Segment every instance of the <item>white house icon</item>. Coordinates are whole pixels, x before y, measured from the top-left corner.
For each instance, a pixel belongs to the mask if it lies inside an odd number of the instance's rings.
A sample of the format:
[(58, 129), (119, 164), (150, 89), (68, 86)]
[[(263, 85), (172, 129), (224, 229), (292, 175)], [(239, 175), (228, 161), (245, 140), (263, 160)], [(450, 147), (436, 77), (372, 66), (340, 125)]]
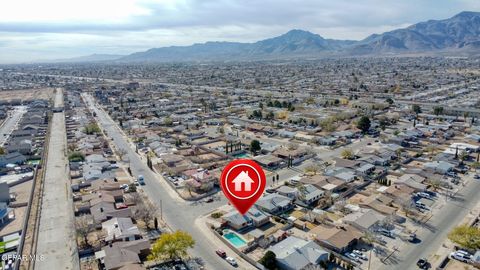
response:
[(232, 181), (235, 185), (235, 191), (242, 191), (242, 184), (244, 184), (244, 188), (243, 191), (251, 191), (251, 184), (255, 181), (248, 176), (248, 172), (244, 171), (243, 171), (239, 174), (238, 174), (236, 178)]

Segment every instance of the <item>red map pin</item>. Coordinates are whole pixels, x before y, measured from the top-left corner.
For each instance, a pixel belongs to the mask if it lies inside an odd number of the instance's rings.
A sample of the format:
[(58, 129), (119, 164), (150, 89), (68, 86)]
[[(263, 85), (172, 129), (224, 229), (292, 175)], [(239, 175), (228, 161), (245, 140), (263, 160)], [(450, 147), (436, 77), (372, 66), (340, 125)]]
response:
[(220, 181), (220, 184), (223, 192), (226, 197), (236, 208), (243, 216), (250, 208), (262, 195), (265, 189), (266, 183), (266, 178), (262, 168), (255, 161), (247, 159), (238, 159), (231, 162), (223, 169)]

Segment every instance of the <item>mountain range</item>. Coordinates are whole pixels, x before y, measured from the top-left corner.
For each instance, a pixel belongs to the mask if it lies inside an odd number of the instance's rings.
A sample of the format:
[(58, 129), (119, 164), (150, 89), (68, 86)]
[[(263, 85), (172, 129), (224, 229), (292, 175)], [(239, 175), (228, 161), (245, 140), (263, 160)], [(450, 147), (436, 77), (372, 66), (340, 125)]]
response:
[[(177, 46), (154, 48), (124, 56), (115, 56), (109, 57), (102, 55), (105, 60), (98, 60), (98, 57), (89, 57), (98, 61), (108, 60), (118, 62), (162, 62), (195, 61), (253, 60), (266, 59), (301, 58), (360, 56), (376, 55), (429, 54), (452, 54), (471, 55), (480, 53), (480, 12), (464, 11), (446, 20), (432, 20), (418, 23), (402, 29), (398, 29), (380, 34), (374, 34), (360, 41), (346, 40), (325, 39), (319, 35), (303, 30), (292, 30), (280, 36), (251, 43), (229, 42), (209, 42), (187, 46)], [(87, 60), (88, 56), (82, 58)]]

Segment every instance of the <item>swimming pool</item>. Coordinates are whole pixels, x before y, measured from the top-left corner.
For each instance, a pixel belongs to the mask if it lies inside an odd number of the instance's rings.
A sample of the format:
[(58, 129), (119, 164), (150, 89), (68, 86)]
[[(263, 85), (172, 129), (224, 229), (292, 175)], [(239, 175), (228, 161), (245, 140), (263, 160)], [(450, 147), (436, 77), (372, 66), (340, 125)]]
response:
[(246, 245), (246, 241), (236, 234), (237, 233), (231, 232), (229, 232), (225, 234), (224, 233), (223, 237), (228, 240), (231, 244), (238, 248), (238, 247), (242, 247), (242, 246)]
[(245, 153), (238, 153), (240, 154), (232, 155), (236, 158), (247, 158), (249, 156), (248, 153), (244, 152)]

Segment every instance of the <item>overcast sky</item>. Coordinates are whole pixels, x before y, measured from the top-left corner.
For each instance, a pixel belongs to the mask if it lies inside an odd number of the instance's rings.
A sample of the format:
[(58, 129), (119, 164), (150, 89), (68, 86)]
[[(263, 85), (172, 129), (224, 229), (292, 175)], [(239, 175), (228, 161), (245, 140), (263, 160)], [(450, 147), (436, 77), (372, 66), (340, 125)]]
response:
[(305, 29), (327, 38), (360, 40), (373, 33), (380, 33), (430, 19), (446, 19), (462, 11), (480, 11), (480, 0), (269, 0), (2, 0), (0, 4), (0, 63), (26, 62), (44, 59), (56, 59), (87, 55), (95, 53), (126, 54), (151, 48), (175, 45), (187, 45), (209, 41), (232, 41), (249, 42), (280, 35), (292, 29)]

